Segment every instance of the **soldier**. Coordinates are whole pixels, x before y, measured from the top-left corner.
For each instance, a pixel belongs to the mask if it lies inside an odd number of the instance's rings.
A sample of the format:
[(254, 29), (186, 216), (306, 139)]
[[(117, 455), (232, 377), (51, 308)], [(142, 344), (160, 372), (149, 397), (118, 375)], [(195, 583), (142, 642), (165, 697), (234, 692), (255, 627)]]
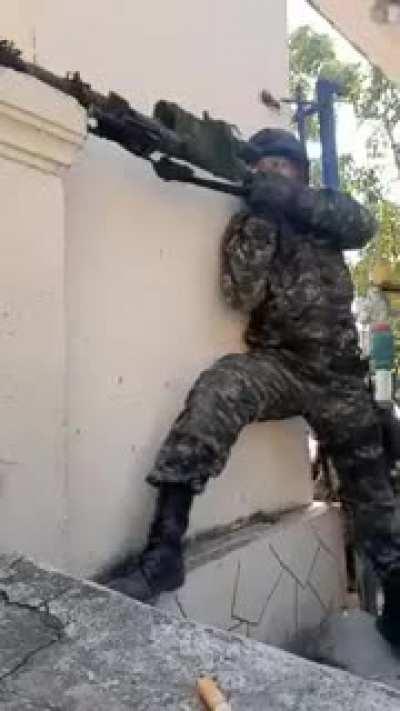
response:
[(185, 581), (182, 545), (194, 496), (202, 492), (209, 478), (218, 476), (225, 467), (231, 449), (243, 427), (257, 421), (275, 420), (302, 415), (314, 430), (340, 477), (342, 498), (353, 513), (358, 546), (368, 555), (381, 579), (386, 600), (379, 627), (387, 639), (400, 643), (400, 521), (387, 471), (382, 444), (382, 433), (372, 399), (365, 385), (351, 305), (353, 296), (351, 279), (341, 251), (360, 248), (372, 238), (376, 226), (368, 211), (348, 196), (329, 189), (309, 188), (309, 166), (303, 147), (293, 135), (283, 130), (263, 129), (249, 140), (259, 155), (252, 169), (246, 208), (231, 219), (222, 240), (221, 287), (230, 306), (248, 313), (249, 319), (245, 337), (248, 352), (224, 356), (200, 376), (189, 393), (185, 405), (160, 450), (147, 481), (158, 489), (157, 505), (146, 548), (135, 565), (127, 566), (122, 576), (113, 578), (109, 586), (143, 602), (163, 591), (175, 590)]

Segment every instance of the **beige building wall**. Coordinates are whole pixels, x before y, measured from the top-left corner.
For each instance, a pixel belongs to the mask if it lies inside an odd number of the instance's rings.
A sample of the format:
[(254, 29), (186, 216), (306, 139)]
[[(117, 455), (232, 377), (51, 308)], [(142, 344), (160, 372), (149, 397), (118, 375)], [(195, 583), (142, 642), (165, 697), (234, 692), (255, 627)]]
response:
[(1, 211), (0, 264), (0, 543), (2, 551), (20, 551), (65, 567), (67, 563), (67, 485), (65, 424), (66, 410), (65, 383), (66, 366), (65, 353), (65, 218), (63, 189), (60, 173), (69, 167), (85, 136), (86, 122), (83, 111), (68, 97), (60, 97), (44, 85), (9, 70), (0, 69), (0, 179)]
[[(231, 199), (186, 186), (163, 184), (153, 174), (148, 165), (106, 142), (90, 138), (82, 155), (64, 179), (66, 199), (65, 280), (66, 385), (66, 443), (65, 498), (67, 567), (75, 573), (90, 574), (125, 550), (142, 545), (153, 502), (153, 492), (143, 483), (157, 450), (197, 373), (223, 353), (241, 350), (242, 319), (225, 308), (218, 290), (218, 252), (220, 236), (229, 215), (239, 206)], [(41, 63), (59, 72), (76, 69), (99, 90), (117, 90), (141, 110), (150, 112), (157, 98), (173, 99), (196, 113), (208, 108), (212, 115), (227, 118), (248, 133), (265, 124), (278, 123), (285, 120), (267, 112), (256, 100), (262, 86), (278, 96), (286, 95), (287, 65), (285, 2), (281, 0), (219, 0), (154, 2), (74, 0), (27, 0), (28, 13), (17, 15), (14, 0), (2, 6), (17, 38), (25, 38), (27, 50)], [(225, 523), (260, 509), (271, 511), (307, 503), (311, 495), (303, 425), (300, 420), (286, 423), (252, 426), (242, 435), (223, 478), (211, 484), (207, 494), (195, 503), (192, 532)], [(38, 206), (38, 222), (44, 208)]]
[(332, 23), (334, 27), (374, 64), (380, 67), (383, 72), (391, 79), (396, 82), (400, 82), (400, 62), (398, 49), (400, 40), (400, 26), (397, 22), (393, 24), (377, 22), (372, 9), (376, 4), (376, 0), (352, 0), (351, 4), (340, 0), (309, 0), (310, 4)]

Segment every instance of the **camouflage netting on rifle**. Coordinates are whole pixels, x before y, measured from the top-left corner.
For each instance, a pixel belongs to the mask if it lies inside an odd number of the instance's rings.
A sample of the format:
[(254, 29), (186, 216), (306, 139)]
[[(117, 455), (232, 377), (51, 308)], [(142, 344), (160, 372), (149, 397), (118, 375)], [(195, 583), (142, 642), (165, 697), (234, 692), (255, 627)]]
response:
[(154, 118), (170, 130), (174, 132), (182, 139), (183, 147), (182, 153), (179, 157), (184, 160), (229, 180), (237, 181), (243, 179), (246, 173), (246, 152), (248, 144), (241, 140), (237, 129), (224, 121), (213, 119), (205, 112), (201, 119), (186, 111), (177, 104), (161, 100), (154, 107)]

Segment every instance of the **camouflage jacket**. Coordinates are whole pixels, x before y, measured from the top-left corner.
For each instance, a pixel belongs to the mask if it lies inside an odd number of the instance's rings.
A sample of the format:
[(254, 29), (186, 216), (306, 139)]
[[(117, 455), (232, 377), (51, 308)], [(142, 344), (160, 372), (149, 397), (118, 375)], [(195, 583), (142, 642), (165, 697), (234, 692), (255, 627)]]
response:
[(345, 194), (326, 189), (318, 190), (305, 188), (287, 217), (258, 216), (246, 209), (231, 219), (222, 240), (221, 287), (228, 302), (232, 307), (250, 313), (249, 322), (245, 335), (246, 344), (252, 349), (283, 348), (308, 361), (314, 359), (319, 366), (332, 368), (336, 370), (351, 368), (358, 359), (358, 339), (351, 307), (353, 292), (351, 278), (341, 250), (360, 249), (374, 234), (376, 227), (375, 222), (369, 212)]

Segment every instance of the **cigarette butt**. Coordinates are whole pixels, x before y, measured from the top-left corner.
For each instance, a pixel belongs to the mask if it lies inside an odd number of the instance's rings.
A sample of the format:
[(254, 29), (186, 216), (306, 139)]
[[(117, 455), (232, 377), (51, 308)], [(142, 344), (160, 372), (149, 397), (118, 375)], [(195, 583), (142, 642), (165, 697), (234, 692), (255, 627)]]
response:
[(197, 682), (197, 686), (200, 697), (210, 711), (232, 711), (230, 705), (213, 680), (207, 677), (202, 677)]

